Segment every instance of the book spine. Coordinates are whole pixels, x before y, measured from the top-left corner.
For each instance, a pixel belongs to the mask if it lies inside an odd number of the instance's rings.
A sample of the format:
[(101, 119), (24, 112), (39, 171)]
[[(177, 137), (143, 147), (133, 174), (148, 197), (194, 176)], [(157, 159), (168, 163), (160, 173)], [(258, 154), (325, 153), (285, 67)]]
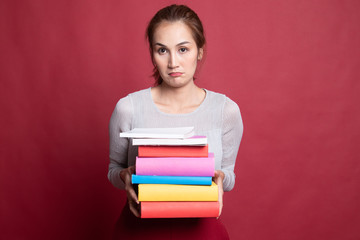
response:
[(138, 184), (138, 200), (141, 201), (218, 201), (218, 187), (213, 181), (211, 186), (187, 185), (181, 185), (159, 184)]
[(207, 143), (207, 137), (205, 136), (192, 136), (194, 137), (183, 139), (158, 139), (160, 138), (155, 139), (145, 138), (133, 138), (132, 141), (133, 146), (205, 146)]
[(219, 202), (141, 202), (141, 218), (193, 218), (214, 217), (218, 217), (219, 213)]
[(212, 177), (203, 177), (183, 176), (154, 176), (134, 175), (133, 173), (132, 178), (132, 183), (135, 184), (169, 184), (190, 185), (211, 185), (212, 181)]
[(208, 145), (204, 145), (206, 146), (139, 146), (138, 149), (138, 157), (208, 157)]
[(170, 176), (213, 176), (215, 168), (215, 162), (213, 152), (208, 157), (200, 158), (149, 158), (145, 158), (137, 157), (136, 162), (136, 175), (147, 175)]

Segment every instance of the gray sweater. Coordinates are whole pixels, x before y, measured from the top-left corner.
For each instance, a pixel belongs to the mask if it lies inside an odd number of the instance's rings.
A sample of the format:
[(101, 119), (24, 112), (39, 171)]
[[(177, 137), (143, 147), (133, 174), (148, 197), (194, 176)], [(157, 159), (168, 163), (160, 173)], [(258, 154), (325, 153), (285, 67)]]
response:
[(223, 183), (224, 191), (229, 191), (234, 187), (235, 181), (234, 167), (239, 147), (243, 132), (243, 123), (238, 105), (233, 101), (224, 95), (210, 91), (205, 89), (206, 93), (206, 97), (199, 107), (194, 112), (183, 114), (168, 114), (160, 111), (152, 100), (151, 93), (151, 88), (132, 93), (118, 101), (111, 117), (109, 125), (110, 147), (110, 161), (108, 174), (108, 178), (114, 186), (123, 189), (124, 185), (119, 174), (121, 170), (130, 166), (134, 165), (137, 154), (137, 147), (133, 146), (128, 138), (120, 138), (118, 133), (130, 130), (137, 127), (181, 127), (194, 126), (196, 135), (203, 135), (208, 137), (209, 152), (213, 152), (215, 156), (215, 169), (224, 171), (225, 177)]

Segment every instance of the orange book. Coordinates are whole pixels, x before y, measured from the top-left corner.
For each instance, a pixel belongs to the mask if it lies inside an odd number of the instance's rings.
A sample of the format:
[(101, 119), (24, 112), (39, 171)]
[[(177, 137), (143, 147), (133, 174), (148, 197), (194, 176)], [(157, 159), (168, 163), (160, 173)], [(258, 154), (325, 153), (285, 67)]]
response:
[(141, 202), (141, 218), (194, 218), (215, 217), (219, 217), (219, 202), (214, 201), (212, 202)]
[(208, 145), (204, 145), (206, 146), (139, 146), (138, 149), (138, 157), (208, 157)]

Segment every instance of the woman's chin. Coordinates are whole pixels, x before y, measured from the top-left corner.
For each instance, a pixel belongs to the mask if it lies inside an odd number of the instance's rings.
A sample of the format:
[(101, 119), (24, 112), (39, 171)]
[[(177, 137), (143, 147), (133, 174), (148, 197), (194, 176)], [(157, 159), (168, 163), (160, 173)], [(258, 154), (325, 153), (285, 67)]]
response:
[(190, 84), (192, 80), (185, 80), (184, 78), (180, 77), (170, 77), (172, 78), (167, 78), (163, 80), (163, 84), (164, 83), (169, 87), (178, 88), (186, 86)]

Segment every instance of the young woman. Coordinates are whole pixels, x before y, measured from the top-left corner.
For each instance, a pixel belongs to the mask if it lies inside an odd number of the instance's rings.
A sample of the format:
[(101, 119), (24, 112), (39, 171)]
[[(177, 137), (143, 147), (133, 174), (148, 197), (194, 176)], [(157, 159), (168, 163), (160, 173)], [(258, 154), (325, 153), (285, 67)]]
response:
[(138, 127), (175, 127), (194, 126), (197, 135), (204, 135), (208, 137), (209, 152), (215, 152), (215, 176), (213, 180), (219, 185), (219, 200), (221, 204), (220, 216), (221, 212), (223, 191), (229, 191), (233, 188), (235, 181), (234, 166), (243, 131), (242, 119), (237, 104), (224, 95), (198, 87), (194, 78), (198, 63), (204, 55), (205, 39), (202, 23), (195, 12), (186, 6), (182, 5), (172, 5), (158, 11), (148, 25), (147, 34), (152, 62), (154, 66), (154, 76), (157, 86), (132, 93), (119, 100), (111, 117), (109, 126), (110, 138), (110, 160), (108, 178), (114, 186), (126, 190), (129, 206), (124, 211), (118, 222), (117, 234), (125, 239), (135, 239), (143, 234), (149, 239), (152, 235), (157, 239), (175, 239), (168, 237), (185, 233), (186, 239), (225, 239), (229, 237), (218, 219), (140, 219), (139, 205), (135, 191), (131, 183), (131, 175), (134, 171), (135, 158), (138, 150), (126, 138), (119, 138), (119, 133)]

